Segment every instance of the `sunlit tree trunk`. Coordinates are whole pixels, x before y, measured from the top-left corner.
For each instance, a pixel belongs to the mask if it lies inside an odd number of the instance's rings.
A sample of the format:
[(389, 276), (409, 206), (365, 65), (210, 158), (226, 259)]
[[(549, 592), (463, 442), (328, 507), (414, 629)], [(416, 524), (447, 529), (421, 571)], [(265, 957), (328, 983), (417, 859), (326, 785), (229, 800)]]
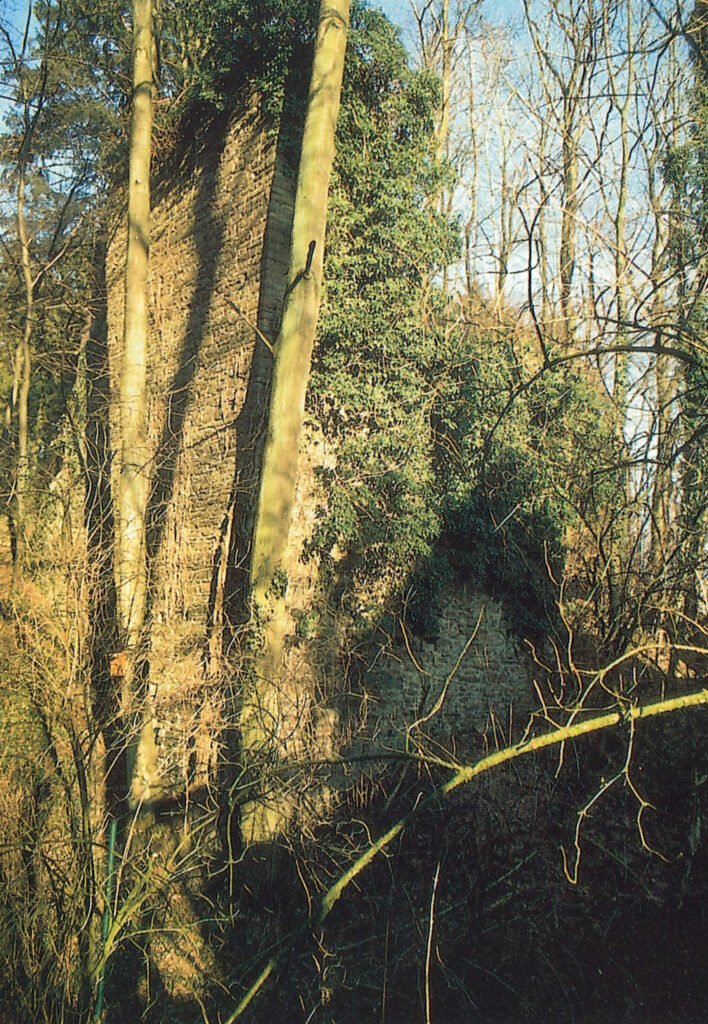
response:
[(673, 444), (671, 439), (672, 415), (672, 404), (675, 400), (675, 382), (667, 356), (659, 355), (656, 359), (654, 372), (656, 396), (656, 465), (651, 496), (651, 536), (650, 547), (652, 567), (657, 577), (662, 575), (666, 560), (668, 542), (671, 526), (671, 520)]
[(593, 75), (596, 61), (596, 35), (598, 28), (594, 7), (581, 0), (548, 0), (545, 40), (535, 17), (536, 7), (528, 0), (523, 0), (524, 13), (531, 36), (546, 97), (551, 100), (553, 89), (557, 90), (560, 112), (557, 116), (557, 131), (560, 137), (563, 191), (561, 217), (559, 263), (560, 301), (561, 311), (560, 340), (567, 348), (573, 343), (576, 323), (573, 290), (577, 254), (576, 249), (577, 224), (580, 207), (580, 152), (583, 123), (588, 107), (587, 86)]
[[(650, 503), (651, 517), (650, 544), (650, 561), (657, 581), (664, 576), (671, 525), (671, 512), (673, 493), (672, 469), (675, 459), (673, 452), (672, 433), (675, 414), (673, 407), (676, 399), (676, 374), (672, 370), (670, 357), (658, 353), (654, 365), (655, 399), (656, 462)], [(661, 347), (667, 312), (665, 297), (666, 254), (667, 250), (666, 225), (667, 201), (660, 187), (657, 153), (651, 153), (647, 161), (648, 179), (648, 196), (654, 223), (654, 237), (652, 246), (650, 276), (653, 285), (652, 318), (657, 348)], [(665, 588), (661, 585), (659, 593)]]
[[(443, 0), (441, 16), (442, 20), (441, 29), (441, 99), (440, 116), (436, 132), (437, 144), (436, 157), (440, 161), (449, 159), (450, 119), (452, 64), (452, 51), (455, 40), (451, 38), (450, 29), (450, 5), (449, 0)], [(443, 215), (446, 213), (451, 197), (444, 189), (440, 196), (440, 210)], [(448, 268), (445, 264), (442, 273), (442, 287), (443, 295), (447, 295), (449, 286), (448, 273)]]
[(538, 220), (538, 253), (539, 275), (541, 287), (541, 317), (544, 327), (548, 324), (551, 315), (550, 304), (550, 278), (548, 264), (547, 215), (548, 192), (546, 182), (546, 151), (548, 128), (546, 122), (542, 120), (539, 128), (538, 161), (539, 198), (540, 206)]
[(477, 117), (473, 65), (468, 53), (469, 65), (468, 111), (469, 155), (469, 180), (468, 213), (464, 225), (465, 270), (468, 296), (471, 298), (477, 287), (477, 250), (479, 225), (478, 202), (479, 154), (477, 126)]
[[(124, 344), (120, 383), (121, 463), (118, 490), (118, 605), (125, 646), (123, 677), (123, 713), (131, 718), (140, 689), (141, 663), (141, 643), (146, 603), (145, 529), (148, 474), (146, 443), (146, 377), (148, 330), (148, 277), (150, 214), (150, 168), (152, 117), (152, 0), (133, 0), (133, 102), (130, 141), (127, 256), (126, 260)], [(132, 742), (128, 754), (128, 776), (133, 800), (139, 801), (149, 796), (155, 759), (153, 728), (149, 716), (145, 716), (140, 727), (140, 737)]]
[[(349, 0), (321, 0), (312, 74), (308, 98), (294, 210), (289, 275), (281, 328), (274, 350), (274, 368), (266, 439), (255, 521), (251, 563), (252, 613), (263, 631), (262, 649), (256, 663), (257, 675), (243, 700), (240, 728), (243, 756), (247, 763), (277, 741), (279, 715), (278, 678), (281, 665), (286, 616), (285, 598), (288, 570), (288, 540), (296, 483), (297, 465), (307, 385), (320, 301), (329, 180), (334, 156), (334, 137), (340, 99), (349, 15)], [(256, 798), (242, 808), (241, 825), (245, 840), (263, 840), (277, 832), (285, 814), (282, 806), (268, 806)]]
[(437, 158), (441, 160), (447, 158), (449, 151), (451, 88), (452, 66), (452, 51), (455, 41), (450, 32), (450, 5), (449, 0), (443, 0), (441, 15), (441, 65), (440, 69), (441, 85), (441, 100), (439, 121), (436, 129), (437, 151)]
[(562, 138), (562, 160), (564, 191), (561, 218), (561, 231), (559, 265), (561, 314), (563, 340), (568, 347), (572, 342), (574, 334), (574, 318), (572, 290), (576, 259), (576, 224), (579, 204), (578, 189), (578, 157), (576, 131), (574, 124), (574, 114), (571, 98), (566, 94), (564, 98), (564, 114)]
[(25, 318), (22, 338), (16, 350), (13, 377), (12, 407), (16, 423), (17, 435), (16, 462), (13, 501), (14, 553), (13, 570), (13, 585), (16, 589), (21, 584), (26, 560), (27, 501), (28, 494), (29, 470), (28, 407), (31, 376), (31, 342), (34, 312), (34, 284), (31, 270), (29, 244), (26, 227), (24, 209), (27, 152), (24, 146), (19, 168), (17, 192), (17, 225), (20, 244), (22, 278), (25, 291)]
[(22, 336), (16, 348), (13, 363), (13, 382), (10, 406), (8, 410), (8, 424), (15, 428), (15, 466), (10, 519), (13, 547), (13, 588), (17, 589), (21, 584), (26, 564), (27, 538), (27, 506), (29, 482), (29, 430), (28, 413), (31, 376), (31, 348), (34, 325), (36, 280), (33, 275), (29, 240), (25, 214), (27, 175), (35, 133), (45, 104), (48, 65), (45, 52), (36, 78), (32, 83), (26, 66), (27, 44), (33, 9), (28, 5), (22, 50), (19, 54), (12, 53), (14, 66), (13, 71), (17, 79), (21, 104), (22, 135), (17, 160), (16, 222), (20, 252), (20, 273), (25, 295), (25, 312)]
[(502, 313), (504, 290), (508, 273), (510, 241), (508, 226), (509, 188), (507, 178), (507, 152), (506, 137), (503, 133), (501, 140), (500, 168), (501, 176), (500, 188), (498, 262), (496, 277), (496, 299), (495, 304), (499, 319), (501, 319)]
[[(438, 76), (440, 83), (440, 100), (434, 138), (436, 160), (449, 161), (459, 172), (462, 152), (476, 147), (473, 124), (474, 106), (471, 87), (468, 95), (472, 137), (461, 140), (459, 132), (455, 132), (454, 111), (459, 110), (459, 93), (456, 88), (455, 74), (462, 43), (470, 55), (470, 40), (465, 41), (465, 34), (476, 10), (480, 6), (481, 0), (460, 0), (452, 3), (448, 0), (409, 0), (418, 36), (418, 58), (422, 67)], [(437, 196), (438, 207), (443, 217), (450, 218), (455, 198), (454, 187), (441, 187)], [(464, 230), (465, 240), (467, 281), (471, 282), (473, 257), (472, 228), (473, 221), (471, 215)], [(447, 296), (449, 289), (449, 268), (443, 265), (440, 282), (442, 294)]]
[[(620, 346), (626, 346), (628, 341), (627, 318), (627, 281), (628, 265), (626, 231), (626, 216), (630, 159), (629, 116), (630, 102), (634, 101), (634, 68), (632, 0), (627, 0), (621, 9), (625, 16), (624, 32), (626, 43), (626, 68), (623, 83), (618, 82), (611, 46), (609, 22), (610, 9), (606, 3), (603, 12), (605, 27), (605, 49), (610, 98), (619, 118), (619, 172), (617, 184), (617, 201), (614, 220), (615, 288), (617, 331), (617, 341)], [(628, 381), (628, 356), (626, 352), (618, 352), (615, 357), (613, 397), (618, 413), (619, 422), (623, 423), (626, 412)]]

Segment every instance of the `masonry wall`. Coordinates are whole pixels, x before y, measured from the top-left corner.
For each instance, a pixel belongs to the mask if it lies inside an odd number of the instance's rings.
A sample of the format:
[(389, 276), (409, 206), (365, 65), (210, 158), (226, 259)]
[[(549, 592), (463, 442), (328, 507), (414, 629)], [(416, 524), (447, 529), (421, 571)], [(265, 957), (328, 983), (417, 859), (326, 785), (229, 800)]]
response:
[(509, 627), (503, 605), (468, 582), (448, 585), (441, 597), (437, 640), (429, 643), (411, 635), (382, 652), (370, 682), (371, 716), (381, 745), (399, 747), (407, 728), (414, 726), (413, 737), (424, 744), (426, 737), (445, 746), (453, 745), (458, 755), (472, 755), (485, 737), (488, 744), (505, 743), (512, 731), (516, 737), (537, 704), (533, 679), (540, 668)]
[[(154, 614), (165, 619), (177, 614), (200, 616), (204, 614), (224, 518), (230, 505), (239, 435), (238, 418), (244, 402), (253, 351), (260, 330), (272, 341), (277, 334), (287, 272), (294, 186), (292, 173), (278, 163), (276, 138), (254, 99), (241, 116), (213, 127), (153, 194), (150, 265), (151, 328), (148, 369), (149, 412), (148, 453), (151, 478), (148, 549), (152, 566)], [(123, 274), (126, 238), (124, 224), (110, 246), (107, 264), (109, 347), (115, 428), (118, 418), (118, 387), (124, 299)]]

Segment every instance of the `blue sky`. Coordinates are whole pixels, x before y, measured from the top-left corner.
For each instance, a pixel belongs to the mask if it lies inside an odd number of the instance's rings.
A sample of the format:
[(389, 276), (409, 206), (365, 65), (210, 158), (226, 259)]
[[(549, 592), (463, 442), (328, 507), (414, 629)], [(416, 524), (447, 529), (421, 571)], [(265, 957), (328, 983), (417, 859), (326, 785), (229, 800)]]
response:
[[(495, 23), (517, 18), (523, 13), (521, 0), (495, 0), (494, 4), (487, 3), (482, 5), (485, 16)], [(372, 0), (372, 4), (382, 10), (395, 23), (404, 27), (410, 27), (413, 23), (409, 0)]]

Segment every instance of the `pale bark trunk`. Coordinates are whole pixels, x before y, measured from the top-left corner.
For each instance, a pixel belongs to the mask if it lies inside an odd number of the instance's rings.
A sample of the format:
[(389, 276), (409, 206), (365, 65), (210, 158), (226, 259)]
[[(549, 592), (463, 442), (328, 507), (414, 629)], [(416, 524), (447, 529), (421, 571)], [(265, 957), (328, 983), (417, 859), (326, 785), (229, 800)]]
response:
[[(673, 471), (674, 459), (670, 438), (673, 420), (677, 411), (674, 407), (677, 391), (678, 379), (667, 356), (657, 353), (654, 369), (656, 396), (656, 466), (651, 494), (650, 562), (658, 582), (664, 571), (669, 541), (673, 529), (672, 508), (674, 497)], [(669, 225), (672, 218), (670, 205), (663, 194), (658, 164), (660, 149), (647, 153), (647, 187), (649, 203), (654, 223), (654, 235), (651, 253), (650, 278), (653, 290), (651, 317), (657, 349), (661, 346), (667, 313), (666, 294), (666, 257)], [(659, 602), (664, 588), (663, 582), (660, 590)], [(667, 212), (670, 218), (667, 223)]]
[[(620, 171), (614, 229), (616, 318), (617, 322), (616, 340), (619, 346), (627, 347), (629, 338), (627, 327), (627, 280), (628, 262), (626, 248), (626, 212), (630, 150), (628, 134), (628, 112), (633, 93), (632, 10), (631, 2), (626, 5), (626, 36), (627, 64), (626, 81), (623, 88), (618, 87), (612, 63), (608, 31), (604, 32), (612, 104), (620, 115)], [(629, 361), (627, 352), (618, 351), (615, 356), (613, 387), (613, 399), (617, 420), (617, 434), (625, 465), (620, 470), (623, 503), (626, 509), (630, 499), (630, 475), (628, 465), (630, 458), (625, 439), (629, 382)], [(631, 545), (628, 520), (623, 508), (618, 518), (616, 536), (614, 540), (614, 576), (621, 579)]]
[(664, 569), (671, 526), (672, 477), (671, 411), (675, 396), (675, 381), (669, 367), (669, 356), (657, 355), (655, 363), (656, 413), (656, 465), (651, 500), (651, 539), (650, 546), (652, 567), (657, 577), (661, 575)]
[(477, 274), (476, 270), (478, 230), (478, 185), (479, 171), (478, 140), (476, 122), (477, 113), (476, 109), (473, 78), (470, 70), (470, 81), (468, 101), (469, 113), (469, 126), (471, 171), (470, 175), (468, 207), (469, 212), (464, 231), (465, 255), (465, 270), (468, 296), (471, 298), (477, 287)]
[[(617, 323), (617, 337), (619, 344), (626, 345), (628, 337), (626, 320), (627, 314), (627, 274), (628, 262), (626, 248), (626, 210), (630, 153), (630, 141), (628, 135), (628, 115), (630, 102), (633, 98), (634, 84), (634, 69), (632, 49), (632, 5), (630, 1), (626, 6), (626, 19), (627, 78), (623, 92), (623, 100), (619, 102), (620, 91), (616, 85), (611, 62), (608, 58), (608, 67), (611, 80), (612, 100), (620, 116), (620, 174), (618, 186), (618, 200), (615, 221), (615, 268)], [(615, 370), (613, 388), (613, 397), (621, 423), (626, 415), (628, 380), (628, 353), (617, 353), (615, 360)], [(606, 44), (609, 59), (609, 40)]]
[[(278, 682), (285, 628), (285, 590), (287, 583), (287, 550), (305, 400), (320, 300), (329, 180), (334, 156), (334, 135), (340, 99), (349, 14), (349, 0), (321, 0), (317, 38), (307, 107), (294, 212), (288, 284), (281, 328), (276, 344), (267, 433), (254, 530), (251, 564), (251, 586), (254, 617), (264, 630), (263, 649), (257, 661), (257, 677), (243, 701), (239, 728), (244, 759), (249, 761), (275, 743), (279, 718)], [(270, 808), (257, 798), (241, 809), (242, 834), (246, 840), (266, 840), (280, 829), (286, 811), (281, 804)]]
[(499, 222), (499, 244), (498, 263), (496, 279), (496, 294), (495, 305), (499, 322), (501, 323), (503, 317), (504, 291), (508, 272), (511, 244), (511, 215), (510, 211), (511, 201), (508, 181), (507, 140), (504, 132), (501, 142), (501, 176)]
[(13, 569), (13, 587), (18, 588), (22, 581), (26, 559), (26, 511), (29, 477), (28, 407), (31, 373), (31, 343), (34, 309), (34, 284), (31, 270), (29, 245), (24, 214), (24, 198), (26, 179), (25, 152), (23, 152), (20, 163), (17, 194), (17, 222), (21, 253), (22, 278), (25, 290), (25, 320), (22, 339), (16, 350), (12, 399), (13, 413), (17, 423), (17, 439), (13, 507), (15, 542)]
[[(150, 218), (150, 166), (152, 119), (152, 0), (133, 0), (133, 101), (130, 146), (128, 211), (128, 235), (125, 282), (125, 315), (123, 363), (120, 384), (121, 461), (118, 491), (118, 604), (126, 651), (123, 701), (125, 714), (133, 717), (133, 705), (139, 690), (141, 638), (144, 624), (146, 599), (145, 523), (148, 486), (146, 439), (146, 380), (148, 324), (148, 273)], [(142, 722), (140, 738), (131, 744), (128, 754), (128, 775), (133, 801), (147, 799), (153, 780), (155, 755), (152, 722), (147, 715)]]
[[(452, 64), (451, 53), (454, 42), (450, 37), (449, 0), (443, 0), (442, 11), (441, 40), (441, 102), (440, 117), (437, 129), (437, 137), (436, 156), (438, 161), (447, 160), (449, 155), (450, 112), (451, 96), (451, 76)], [(446, 215), (449, 198), (442, 189), (439, 199), (439, 207), (441, 214)], [(446, 264), (442, 271), (442, 290), (443, 296), (447, 296), (448, 290), (448, 268)]]
[(450, 35), (449, 0), (443, 0), (442, 11), (441, 37), (440, 41), (441, 51), (441, 99), (440, 116), (436, 131), (437, 138), (436, 155), (439, 161), (447, 159), (449, 152), (450, 113), (451, 97), (452, 51), (455, 41)]
[[(615, 227), (615, 261), (617, 328), (617, 340), (620, 345), (627, 345), (628, 338), (626, 318), (627, 314), (627, 292), (626, 283), (627, 263), (625, 233), (628, 159), (628, 142), (626, 134), (626, 124), (623, 124), (622, 137), (622, 161), (619, 198)], [(615, 359), (615, 369), (613, 387), (613, 399), (617, 409), (620, 422), (625, 421), (628, 385), (628, 357), (626, 352), (617, 352)]]
[(546, 156), (547, 126), (543, 121), (540, 128), (538, 162), (538, 177), (540, 194), (539, 198), (541, 203), (538, 219), (538, 250), (539, 272), (541, 287), (541, 320), (545, 330), (550, 320), (550, 296), (547, 236), (546, 226), (547, 218), (546, 207), (548, 200), (548, 194), (545, 182), (547, 172), (546, 167)]
[[(572, 287), (576, 257), (576, 221), (578, 209), (578, 157), (572, 111), (564, 121), (562, 144), (562, 152), (564, 192), (561, 226), (560, 259), (560, 296), (562, 323), (562, 336), (564, 344), (569, 347), (572, 343), (575, 329), (572, 298)], [(565, 104), (569, 102), (566, 96)]]

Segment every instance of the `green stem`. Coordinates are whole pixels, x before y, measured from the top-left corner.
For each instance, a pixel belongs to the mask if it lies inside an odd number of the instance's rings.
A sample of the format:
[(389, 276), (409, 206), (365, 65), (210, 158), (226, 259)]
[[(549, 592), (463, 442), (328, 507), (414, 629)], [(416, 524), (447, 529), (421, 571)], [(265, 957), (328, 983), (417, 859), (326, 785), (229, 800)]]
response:
[[(110, 824), (106, 882), (105, 891), (105, 905), (102, 923), (102, 954), (105, 953), (106, 946), (108, 941), (112, 912), (113, 885), (114, 879), (114, 864), (117, 833), (117, 822), (114, 818)], [(102, 1016), (104, 997), (106, 969), (105, 961), (99, 975), (97, 986), (96, 999), (93, 1017), (94, 1024), (98, 1024)]]

